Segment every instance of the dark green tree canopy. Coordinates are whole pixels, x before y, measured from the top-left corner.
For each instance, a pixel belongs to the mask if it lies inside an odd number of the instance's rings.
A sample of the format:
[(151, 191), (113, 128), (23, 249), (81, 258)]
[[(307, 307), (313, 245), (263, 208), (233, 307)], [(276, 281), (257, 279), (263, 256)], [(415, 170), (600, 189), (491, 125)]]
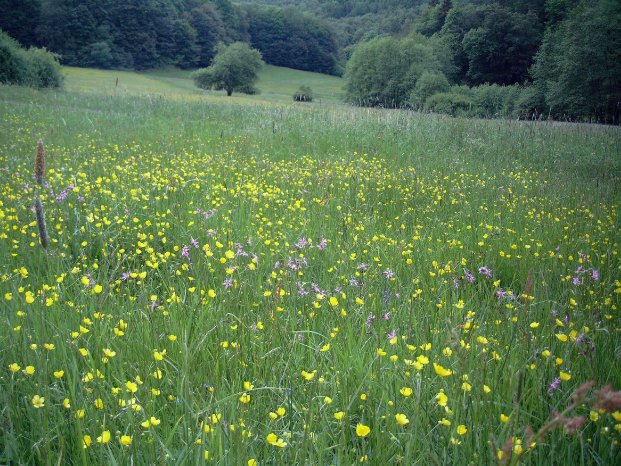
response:
[(196, 85), (203, 89), (226, 90), (228, 97), (235, 91), (247, 93), (255, 93), (254, 84), (257, 79), (257, 74), (263, 64), (260, 52), (241, 42), (236, 42), (229, 45), (219, 44), (216, 49), (217, 53), (209, 67), (198, 70), (192, 75)]
[(499, 6), (492, 6), (485, 10), (485, 15), (481, 26), (471, 29), (465, 34), (462, 40), (462, 46), (468, 61), (467, 79), (472, 84), (483, 84), (487, 83), (508, 84), (520, 83), (529, 80), (529, 75), (528, 71), (541, 40), (542, 30), (534, 13), (521, 14)]
[(172, 65), (184, 68), (207, 67), (212, 61), (216, 44), (243, 41), (260, 50), (268, 63), (299, 69), (336, 74), (340, 71), (338, 47), (335, 33), (325, 21), (295, 9), (265, 8), (235, 5), (229, 0), (0, 0), (0, 27), (26, 45), (42, 45), (59, 55), (62, 63), (67, 65), (140, 70)]
[(292, 8), (284, 9), (249, 6), (244, 8), (248, 25), (248, 29), (251, 45), (261, 51), (263, 58), (267, 63), (278, 66), (284, 66), (297, 69), (333, 74), (339, 74), (338, 59), (338, 47), (334, 33), (327, 23), (311, 15), (303, 14)]
[(621, 118), (621, 3), (617, 0), (602, 0), (592, 1), (582, 0), (572, 9), (556, 16), (563, 19), (548, 29), (532, 70), (536, 88), (545, 100), (547, 108), (540, 109), (559, 119), (571, 119), (592, 118), (597, 121), (619, 123)]

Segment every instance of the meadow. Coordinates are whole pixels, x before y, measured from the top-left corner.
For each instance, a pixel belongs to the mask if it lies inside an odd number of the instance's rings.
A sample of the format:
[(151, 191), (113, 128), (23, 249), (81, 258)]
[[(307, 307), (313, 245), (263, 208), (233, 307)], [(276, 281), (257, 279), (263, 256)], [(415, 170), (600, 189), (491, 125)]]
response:
[[(141, 74), (69, 69), (64, 92), (0, 86), (0, 312), (0, 464), (189, 464), (252, 465), (317, 464), (618, 464), (621, 459), (620, 219), (621, 131), (616, 127), (467, 119), (349, 107), (338, 103), (339, 79), (269, 68), (257, 86), (264, 91), (256, 97), (197, 92), (183, 73), (164, 71)], [(301, 84), (310, 84), (322, 102), (294, 105), (290, 95)], [(49, 246), (42, 248), (33, 203), (38, 195), (44, 208)], [(46, 153), (41, 185), (34, 176), (38, 140)]]

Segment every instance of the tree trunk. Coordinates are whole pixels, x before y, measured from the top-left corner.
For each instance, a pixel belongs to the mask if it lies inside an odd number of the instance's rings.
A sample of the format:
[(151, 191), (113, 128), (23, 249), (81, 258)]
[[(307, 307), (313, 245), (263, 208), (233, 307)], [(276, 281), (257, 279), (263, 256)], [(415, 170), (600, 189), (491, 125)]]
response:
[(227, 92), (227, 96), (231, 97), (230, 96), (232, 95), (233, 91), (233, 89), (229, 88), (227, 88), (226, 91)]

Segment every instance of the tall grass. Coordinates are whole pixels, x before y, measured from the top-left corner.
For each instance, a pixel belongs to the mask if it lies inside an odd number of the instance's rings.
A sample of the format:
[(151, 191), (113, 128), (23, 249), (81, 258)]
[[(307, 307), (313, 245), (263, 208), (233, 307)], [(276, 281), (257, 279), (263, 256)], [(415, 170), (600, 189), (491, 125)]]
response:
[[(596, 405), (595, 392), (607, 384), (620, 390), (619, 331), (619, 187), (621, 140), (618, 128), (460, 119), (412, 113), (320, 105), (305, 106), (187, 94), (170, 96), (80, 92), (44, 92), (4, 87), (0, 89), (0, 168), (4, 173), (0, 203), (0, 296), (4, 318), (0, 333), (0, 462), (56, 464), (130, 463), (303, 464), (368, 464), (618, 463), (620, 407)], [(46, 141), (46, 182), (39, 196), (46, 207), (49, 235), (47, 252), (40, 249), (32, 203), (35, 181), (32, 162), (38, 138)], [(573, 408), (571, 396), (587, 380), (596, 384)], [(574, 435), (563, 429), (580, 416), (585, 417)], [(554, 416), (570, 405), (566, 421)]]

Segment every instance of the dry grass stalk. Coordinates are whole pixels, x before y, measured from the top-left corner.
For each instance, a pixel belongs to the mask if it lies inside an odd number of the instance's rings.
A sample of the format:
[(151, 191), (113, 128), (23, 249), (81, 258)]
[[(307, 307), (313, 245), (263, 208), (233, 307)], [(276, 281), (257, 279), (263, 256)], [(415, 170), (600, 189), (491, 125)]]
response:
[(42, 202), (38, 194), (35, 199), (34, 207), (35, 209), (37, 224), (39, 232), (40, 242), (43, 248), (46, 250), (49, 244), (49, 239), (45, 220), (45, 216)]

